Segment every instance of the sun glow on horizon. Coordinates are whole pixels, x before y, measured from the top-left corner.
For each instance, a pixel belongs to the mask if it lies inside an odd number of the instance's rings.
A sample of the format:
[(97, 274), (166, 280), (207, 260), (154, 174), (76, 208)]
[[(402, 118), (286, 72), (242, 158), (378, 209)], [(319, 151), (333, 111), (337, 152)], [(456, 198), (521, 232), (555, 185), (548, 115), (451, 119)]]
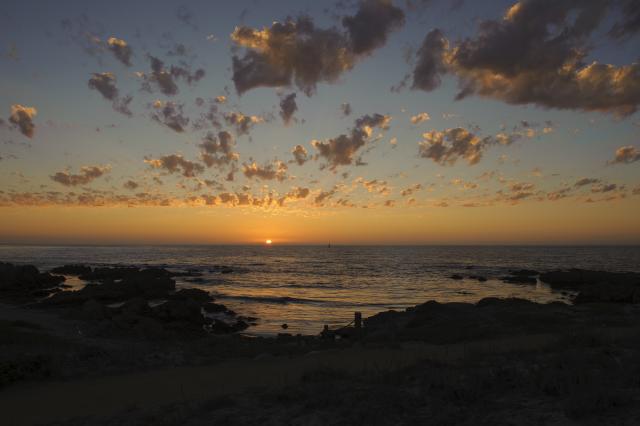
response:
[(271, 239), (267, 239), (265, 242), (266, 245), (272, 245), (272, 243), (273, 243)]

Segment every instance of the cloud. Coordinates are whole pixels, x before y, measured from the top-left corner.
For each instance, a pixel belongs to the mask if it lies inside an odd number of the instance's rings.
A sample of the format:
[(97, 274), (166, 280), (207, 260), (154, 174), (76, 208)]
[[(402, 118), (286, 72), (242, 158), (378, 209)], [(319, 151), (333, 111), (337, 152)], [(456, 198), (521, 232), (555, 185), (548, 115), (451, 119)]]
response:
[(116, 99), (118, 95), (118, 90), (115, 84), (116, 80), (115, 76), (110, 72), (105, 72), (101, 73), (93, 73), (91, 78), (89, 79), (88, 86), (91, 89), (96, 90), (106, 99), (112, 101)]
[(404, 12), (400, 9), (395, 7), (391, 0), (362, 0), (357, 13), (353, 16), (344, 17), (342, 23), (348, 32), (352, 51), (357, 55), (368, 54), (374, 50), (381, 47), (385, 44), (390, 33), (399, 28), (404, 24)]
[(583, 186), (595, 184), (600, 182), (600, 179), (594, 178), (581, 178), (573, 185), (576, 187), (581, 187)]
[(308, 154), (308, 153), (305, 147), (301, 145), (296, 145), (292, 150), (291, 152), (294, 158), (294, 161), (299, 165), (303, 165), (309, 159)]
[(156, 111), (151, 113), (151, 118), (155, 121), (168, 127), (176, 132), (180, 133), (184, 131), (189, 122), (189, 118), (184, 116), (183, 111), (183, 105), (174, 103), (170, 101), (164, 102), (157, 100), (152, 105), (155, 110)]
[(592, 187), (591, 190), (592, 193), (604, 193), (613, 191), (617, 189), (618, 189), (618, 185), (614, 183), (615, 184), (599, 184)]
[(390, 32), (401, 26), (404, 21), (404, 13), (388, 0), (362, 0), (355, 15), (351, 17), (344, 17), (342, 23), (347, 31), (341, 31), (335, 28), (325, 29), (316, 28), (311, 17), (288, 18), (285, 22), (274, 22), (271, 27), (265, 27), (261, 30), (243, 26), (236, 27), (230, 37), (236, 46), (245, 48), (244, 57), (234, 55), (232, 61), (233, 79), (237, 92), (241, 94), (256, 87), (279, 87), (295, 85), (310, 97), (315, 91), (316, 85), (321, 82), (333, 83), (344, 73), (352, 69), (356, 61), (382, 46), (386, 41)]
[(107, 41), (107, 45), (109, 49), (120, 62), (127, 66), (131, 66), (131, 61), (132, 51), (130, 46), (124, 40), (114, 37), (110, 37)]
[(248, 134), (251, 129), (256, 124), (265, 122), (263, 118), (258, 116), (248, 116), (238, 112), (228, 112), (224, 114), (224, 118), (228, 125), (234, 126), (238, 135)]
[(352, 112), (352, 108), (350, 104), (350, 103), (342, 103), (341, 106), (341, 111), (344, 117), (350, 116)]
[(636, 111), (640, 102), (640, 63), (619, 66), (585, 61), (592, 46), (589, 36), (597, 29), (608, 9), (618, 6), (619, 2), (611, 0), (578, 1), (570, 0), (551, 2), (544, 0), (522, 0), (508, 9), (502, 19), (483, 21), (475, 37), (464, 39), (451, 48), (437, 29), (428, 34), (419, 50), (413, 76), (413, 88), (428, 91), (435, 89), (440, 83), (440, 75), (450, 73), (458, 77), (461, 89), (456, 99), (461, 99), (474, 94), (501, 100), (510, 104), (533, 104), (547, 108), (605, 112), (624, 117)]
[(58, 172), (50, 176), (50, 179), (65, 186), (72, 186), (85, 185), (111, 171), (111, 166), (109, 165), (101, 166), (95, 165), (93, 166), (82, 166), (79, 174), (72, 174), (68, 171)]
[(428, 33), (417, 53), (417, 61), (413, 73), (413, 81), (412, 88), (427, 91), (432, 91), (440, 85), (441, 81), (441, 76), (446, 70), (443, 57), (449, 46), (448, 42), (440, 30), (436, 29)]
[(387, 129), (392, 118), (389, 116), (377, 114), (363, 116), (355, 121), (355, 125), (351, 132), (347, 135), (343, 134), (331, 139), (324, 141), (314, 140), (310, 143), (318, 151), (317, 156), (325, 159), (329, 168), (334, 171), (338, 166), (353, 164), (354, 160), (358, 163), (360, 161), (354, 157), (360, 149), (368, 142), (372, 134), (374, 128)]
[(167, 170), (170, 174), (178, 173), (182, 174), (182, 176), (190, 178), (204, 171), (204, 168), (201, 164), (184, 159), (182, 155), (174, 154), (163, 156), (158, 159), (145, 159), (145, 162), (154, 168)]
[(274, 164), (259, 165), (255, 162), (243, 165), (243, 174), (250, 179), (254, 177), (264, 180), (273, 180), (284, 181), (287, 177), (287, 170), (288, 168), (286, 164), (280, 161), (276, 161)]
[(405, 197), (408, 196), (413, 195), (414, 193), (423, 189), (423, 185), (418, 183), (417, 183), (401, 191), (401, 196)]
[(326, 201), (331, 198), (338, 192), (339, 188), (338, 186), (334, 186), (334, 188), (328, 191), (320, 191), (314, 198), (314, 204), (317, 206), (323, 206)]
[(140, 185), (136, 182), (132, 180), (128, 180), (123, 184), (123, 188), (130, 190), (134, 190), (138, 188), (139, 186)]
[(640, 150), (632, 146), (623, 146), (616, 150), (614, 159), (609, 162), (611, 164), (629, 164), (640, 160)]
[(35, 107), (29, 107), (18, 104), (11, 105), (11, 114), (8, 121), (18, 128), (23, 135), (29, 138), (32, 138), (35, 132), (35, 125), (33, 122), (33, 118), (37, 115), (37, 111)]
[(289, 125), (294, 115), (298, 108), (296, 102), (295, 97), (296, 99), (296, 93), (292, 93), (282, 98), (279, 104), (280, 106), (280, 115), (282, 118), (285, 125)]
[(422, 112), (412, 117), (411, 116), (410, 120), (412, 124), (416, 125), (426, 121), (430, 120), (430, 118), (429, 114), (425, 112)]
[(239, 154), (233, 151), (235, 144), (233, 135), (226, 131), (220, 131), (217, 136), (210, 132), (204, 137), (203, 142), (199, 146), (202, 150), (201, 156), (202, 160), (208, 167), (224, 165), (228, 164), (239, 159)]
[(148, 56), (150, 62), (151, 70), (150, 74), (141, 73), (143, 72), (136, 73), (142, 80), (142, 87), (144, 91), (152, 92), (152, 86), (156, 86), (164, 95), (173, 96), (177, 94), (179, 90), (177, 85), (176, 80), (181, 79), (185, 81), (189, 85), (202, 79), (205, 75), (205, 71), (201, 68), (192, 73), (188, 67), (172, 65), (170, 68), (166, 69), (163, 61), (151, 55)]
[(463, 128), (453, 128), (442, 131), (432, 131), (422, 134), (424, 140), (419, 143), (419, 155), (423, 158), (430, 158), (435, 162), (442, 165), (454, 165), (459, 158), (465, 159), (469, 165), (476, 165), (480, 160), (486, 147), (493, 143), (490, 137), (481, 138)]

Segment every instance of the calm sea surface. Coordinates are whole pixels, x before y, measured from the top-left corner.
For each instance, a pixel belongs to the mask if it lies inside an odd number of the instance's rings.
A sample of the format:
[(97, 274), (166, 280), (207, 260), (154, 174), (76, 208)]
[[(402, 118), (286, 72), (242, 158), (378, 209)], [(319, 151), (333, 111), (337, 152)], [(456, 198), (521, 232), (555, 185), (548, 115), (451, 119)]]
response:
[[(564, 300), (564, 296), (539, 283), (535, 285), (507, 284), (498, 279), (513, 269), (527, 268), (542, 271), (572, 267), (614, 271), (640, 271), (640, 247), (548, 247), (492, 246), (323, 246), (125, 246), (121, 247), (67, 246), (0, 246), (0, 261), (33, 264), (44, 270), (64, 264), (159, 266), (174, 270), (195, 270), (202, 273), (201, 278), (178, 278), (178, 286), (202, 288), (213, 293), (217, 299), (240, 314), (259, 317), (259, 324), (248, 331), (258, 334), (278, 333), (283, 322), (289, 325), (288, 332), (317, 333), (323, 324), (336, 325), (348, 323), (352, 319), (354, 311), (361, 311), (365, 316), (392, 308), (401, 309), (430, 300), (474, 302), (489, 296), (507, 297), (514, 296), (542, 302)], [(234, 272), (225, 275), (219, 272), (219, 266), (230, 266)], [(469, 279), (468, 275), (481, 275), (489, 279), (485, 282)], [(456, 281), (449, 277), (453, 274), (462, 274), (466, 279)]]

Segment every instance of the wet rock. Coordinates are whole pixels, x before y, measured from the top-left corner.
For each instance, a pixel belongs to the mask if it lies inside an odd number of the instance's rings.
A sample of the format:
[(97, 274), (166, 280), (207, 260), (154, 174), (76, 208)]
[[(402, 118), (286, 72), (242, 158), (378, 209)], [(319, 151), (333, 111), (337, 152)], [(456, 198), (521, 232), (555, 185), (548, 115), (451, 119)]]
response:
[(163, 324), (155, 319), (146, 317), (142, 317), (137, 323), (134, 327), (134, 331), (141, 336), (147, 338), (158, 338), (163, 336), (165, 331)]
[(628, 283), (619, 283), (615, 284), (607, 283), (599, 283), (584, 286), (574, 300), (574, 304), (593, 303), (640, 303), (640, 284)]
[(169, 297), (173, 300), (185, 300), (189, 299), (201, 302), (207, 302), (213, 300), (213, 299), (209, 293), (203, 290), (192, 288), (187, 289), (181, 289)]
[(502, 277), (502, 281), (506, 283), (519, 284), (536, 284), (537, 282), (537, 278), (535, 277), (524, 275), (512, 275), (514, 276), (510, 276)]
[(85, 265), (77, 264), (72, 264), (70, 265), (66, 265), (54, 268), (50, 271), (53, 273), (65, 275), (77, 276), (84, 275), (88, 275), (92, 273), (91, 267)]
[(66, 280), (64, 277), (40, 272), (35, 266), (29, 265), (16, 265), (0, 262), (0, 296), (12, 299), (26, 299), (28, 300), (47, 296), (57, 287)]
[(513, 276), (524, 276), (528, 277), (537, 276), (539, 275), (539, 272), (534, 270), (526, 269), (521, 269), (519, 270), (512, 270), (508, 273)]
[(468, 278), (473, 279), (474, 279), (480, 282), (486, 282), (487, 280), (487, 278), (483, 276), (475, 275), (473, 275)]
[(281, 325), (281, 328), (286, 330), (287, 328), (288, 330), (288, 324), (285, 323)]
[(205, 312), (210, 313), (217, 313), (230, 312), (225, 305), (214, 303), (207, 303), (202, 306), (202, 307)]

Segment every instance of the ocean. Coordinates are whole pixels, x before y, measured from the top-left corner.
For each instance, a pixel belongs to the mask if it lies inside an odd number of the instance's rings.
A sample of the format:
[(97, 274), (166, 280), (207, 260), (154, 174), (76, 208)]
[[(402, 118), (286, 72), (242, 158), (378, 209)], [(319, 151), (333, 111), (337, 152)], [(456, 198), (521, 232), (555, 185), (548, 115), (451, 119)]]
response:
[[(200, 272), (202, 276), (177, 278), (178, 287), (194, 287), (212, 292), (216, 299), (241, 315), (257, 317), (259, 322), (246, 331), (258, 335), (272, 335), (282, 331), (281, 324), (288, 324), (286, 332), (311, 334), (320, 332), (324, 324), (334, 327), (351, 321), (356, 310), (367, 316), (389, 309), (402, 309), (431, 300), (442, 302), (475, 302), (485, 297), (518, 297), (540, 302), (567, 301), (567, 294), (553, 291), (544, 284), (507, 284), (499, 279), (515, 269), (534, 269), (540, 271), (570, 268), (580, 268), (613, 271), (640, 271), (640, 247), (620, 246), (616, 247), (502, 246), (188, 246), (8, 246), (0, 246), (0, 261), (36, 265), (42, 270), (66, 264), (155, 266), (175, 270), (191, 270)], [(465, 276), (462, 280), (451, 279), (453, 273)], [(470, 275), (487, 277), (487, 281), (481, 282)], [(231, 273), (224, 273), (222, 267), (230, 267)]]

